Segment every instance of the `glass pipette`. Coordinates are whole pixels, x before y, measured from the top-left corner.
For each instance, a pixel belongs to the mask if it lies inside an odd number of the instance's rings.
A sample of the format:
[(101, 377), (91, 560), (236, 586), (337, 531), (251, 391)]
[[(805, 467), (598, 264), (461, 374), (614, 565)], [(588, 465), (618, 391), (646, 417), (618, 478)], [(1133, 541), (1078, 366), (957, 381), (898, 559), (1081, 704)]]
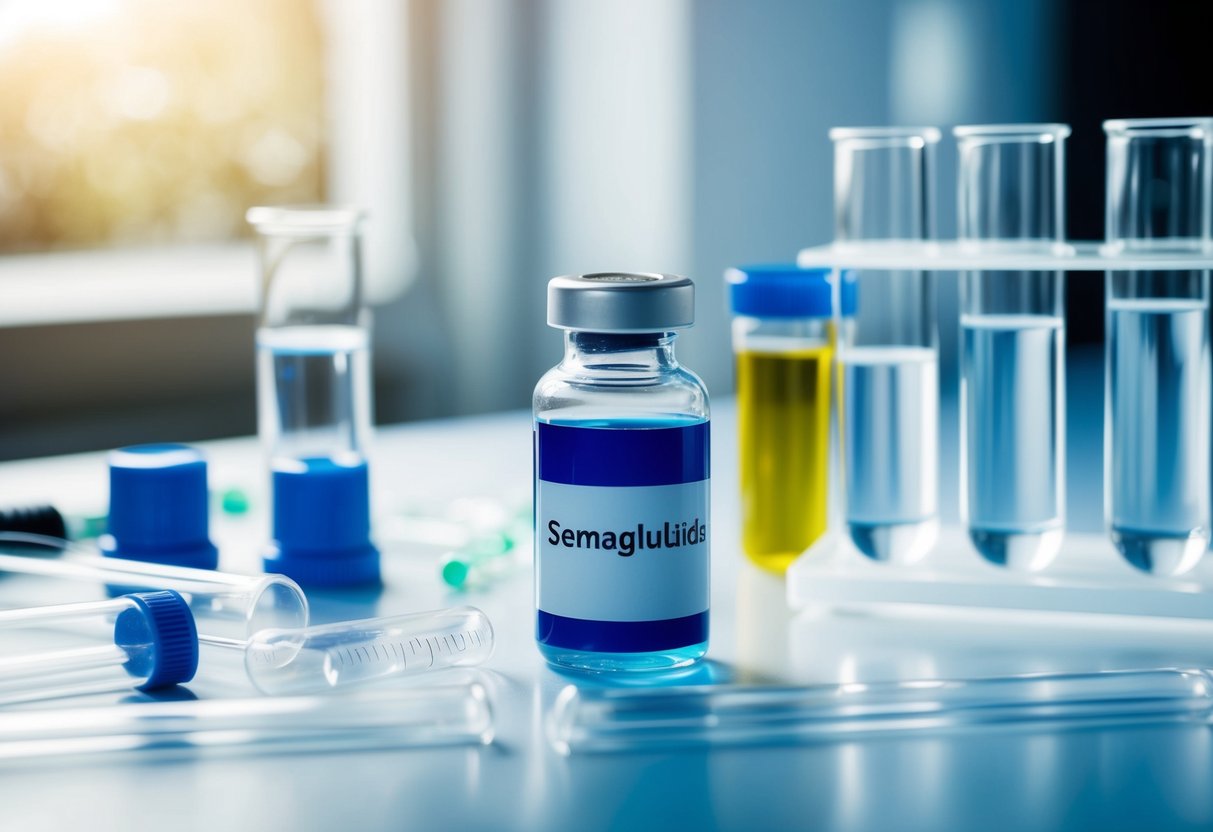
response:
[(459, 607), (446, 610), (343, 622), (300, 629), (276, 629), (259, 632), (246, 642), (230, 644), (244, 649), (245, 667), (252, 683), (262, 692), (270, 695), (317, 693), (450, 667), (463, 667), (481, 664), (491, 656), (494, 645), (493, 629), (485, 613), (473, 607)]
[(0, 705), (133, 688), (152, 690), (191, 680), (198, 665), (198, 641), (191, 612), (181, 596), (172, 591), (153, 591), (99, 601), (0, 611)]
[(490, 700), (483, 685), (473, 684), (366, 691), (338, 696), (301, 696), (154, 702), (74, 709), (24, 710), (0, 714), (0, 761), (55, 756), (136, 751), (169, 755), (190, 755), (218, 752), (287, 753), (488, 744), (493, 738), (493, 715)]
[[(189, 603), (201, 638), (245, 639), (262, 629), (305, 627), (308, 623), (308, 604), (303, 592), (295, 582), (281, 575), (271, 574), (253, 576), (101, 557), (85, 547), (49, 537), (0, 531), (0, 547), (27, 554), (0, 554), (0, 572), (28, 574), (88, 582), (129, 591), (140, 589), (177, 591)], [(52, 552), (65, 551), (64, 557), (41, 557), (30, 553), (31, 544)]]
[(794, 687), (734, 686), (580, 689), (569, 686), (560, 693), (547, 725), (548, 738), (559, 753), (644, 751), (680, 748), (846, 741), (870, 736), (919, 731), (946, 731), (977, 727), (986, 730), (1037, 723), (1096, 725), (1170, 720), (1208, 722), (1213, 714), (1213, 673), (1197, 669), (1160, 669), (1069, 674), (1038, 674), (965, 680), (943, 680)]

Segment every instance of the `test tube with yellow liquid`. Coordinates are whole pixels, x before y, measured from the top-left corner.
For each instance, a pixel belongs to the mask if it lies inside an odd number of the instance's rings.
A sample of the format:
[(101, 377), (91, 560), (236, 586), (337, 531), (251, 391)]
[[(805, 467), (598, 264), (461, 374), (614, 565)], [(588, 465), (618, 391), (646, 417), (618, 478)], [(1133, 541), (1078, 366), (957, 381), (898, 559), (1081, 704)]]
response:
[(828, 508), (831, 372), (833, 353), (832, 292), (828, 271), (779, 265), (731, 269), (726, 273), (731, 297), (739, 427), (739, 464), (742, 507), (742, 540), (744, 552), (756, 565), (780, 575), (826, 530)]

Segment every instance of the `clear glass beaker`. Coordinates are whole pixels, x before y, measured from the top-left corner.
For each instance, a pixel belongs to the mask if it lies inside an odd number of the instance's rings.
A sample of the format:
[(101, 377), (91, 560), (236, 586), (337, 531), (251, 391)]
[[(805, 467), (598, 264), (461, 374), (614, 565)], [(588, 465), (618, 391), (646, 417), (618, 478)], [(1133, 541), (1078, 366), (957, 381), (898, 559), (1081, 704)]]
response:
[[(920, 559), (934, 544), (938, 534), (938, 341), (932, 276), (925, 271), (854, 271), (856, 307), (853, 322), (841, 328), (838, 348), (841, 456), (845, 495), (845, 518), (851, 540), (865, 555), (876, 560), (909, 563)], [(934, 153), (941, 134), (934, 128), (837, 128), (830, 131), (835, 157), (835, 245), (842, 247), (857, 241), (921, 241), (934, 237), (933, 199)]]
[[(1065, 448), (1064, 388), (1064, 273), (1055, 271), (966, 271), (961, 277), (961, 513), (975, 548), (991, 563), (1029, 571), (1043, 568), (1058, 554), (1064, 533), (1064, 470)], [(1064, 142), (1071, 128), (1058, 124), (960, 126), (954, 129), (959, 151), (958, 202), (958, 238), (964, 246), (985, 252), (1044, 252), (1064, 242)]]
[(341, 586), (376, 583), (379, 578), (379, 554), (370, 541), (368, 452), (371, 427), (370, 313), (365, 303), (360, 254), (362, 214), (354, 209), (261, 207), (249, 210), (248, 220), (258, 234), (261, 268), (261, 313), (257, 335), (259, 431), (270, 462), (273, 496), (273, 541), (266, 559), (267, 571), (283, 572), (305, 586)]
[[(1112, 540), (1126, 560), (1143, 571), (1166, 575), (1180, 574), (1194, 566), (1208, 547), (1210, 536), (1210, 493), (1211, 371), (1209, 319), (1210, 284), (1208, 271), (1197, 269), (1107, 272), (1106, 338), (1105, 514)], [(1113, 120), (1103, 124), (1107, 138), (1106, 234), (1110, 251), (1202, 254), (1211, 247), (1210, 183), (1213, 118)]]

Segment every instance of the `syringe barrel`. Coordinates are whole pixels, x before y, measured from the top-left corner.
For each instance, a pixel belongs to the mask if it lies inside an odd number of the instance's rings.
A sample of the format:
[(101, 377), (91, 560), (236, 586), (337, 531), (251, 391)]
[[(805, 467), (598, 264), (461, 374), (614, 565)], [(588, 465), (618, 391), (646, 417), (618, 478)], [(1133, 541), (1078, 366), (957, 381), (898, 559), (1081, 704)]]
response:
[(323, 625), (300, 630), (271, 630), (256, 634), (246, 647), (245, 662), (250, 680), (261, 692), (273, 695), (312, 693), (406, 676), (444, 668), (477, 665), (487, 660), (494, 649), (494, 632), (486, 615), (475, 607), (460, 607), (444, 610)]
[[(267, 628), (298, 628), (307, 626), (309, 611), (305, 594), (295, 582), (281, 575), (262, 575), (252, 576), (126, 560), (79, 553), (80, 547), (72, 546), (65, 557), (55, 558), (21, 554), (0, 553), (0, 572), (36, 575), (90, 583), (100, 586), (122, 587), (123, 591), (146, 590), (173, 590), (184, 597), (194, 615), (199, 633), (204, 640), (246, 640), (254, 633)], [(0, 551), (17, 543), (56, 546), (54, 539), (0, 532)], [(28, 549), (8, 549), (28, 553)]]
[(193, 619), (182, 596), (170, 591), (152, 591), (99, 601), (0, 611), (0, 703), (11, 703), (130, 688), (155, 689), (190, 680), (198, 666), (198, 641)]

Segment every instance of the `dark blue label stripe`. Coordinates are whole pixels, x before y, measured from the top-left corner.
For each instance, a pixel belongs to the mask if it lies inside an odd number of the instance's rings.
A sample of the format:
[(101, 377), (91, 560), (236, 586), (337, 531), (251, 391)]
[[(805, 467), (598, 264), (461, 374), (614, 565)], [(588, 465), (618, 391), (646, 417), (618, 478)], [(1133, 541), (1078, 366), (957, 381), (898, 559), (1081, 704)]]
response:
[(689, 616), (673, 619), (653, 621), (615, 622), (578, 619), (555, 615), (539, 610), (537, 614), (536, 639), (540, 644), (566, 649), (597, 652), (630, 653), (649, 652), (681, 648), (707, 642), (709, 629), (709, 615), (707, 611)]
[(580, 427), (539, 422), (537, 426), (536, 470), (538, 479), (561, 484), (593, 486), (651, 486), (679, 484), (707, 479), (709, 474), (709, 425), (707, 421), (687, 425), (642, 428)]

